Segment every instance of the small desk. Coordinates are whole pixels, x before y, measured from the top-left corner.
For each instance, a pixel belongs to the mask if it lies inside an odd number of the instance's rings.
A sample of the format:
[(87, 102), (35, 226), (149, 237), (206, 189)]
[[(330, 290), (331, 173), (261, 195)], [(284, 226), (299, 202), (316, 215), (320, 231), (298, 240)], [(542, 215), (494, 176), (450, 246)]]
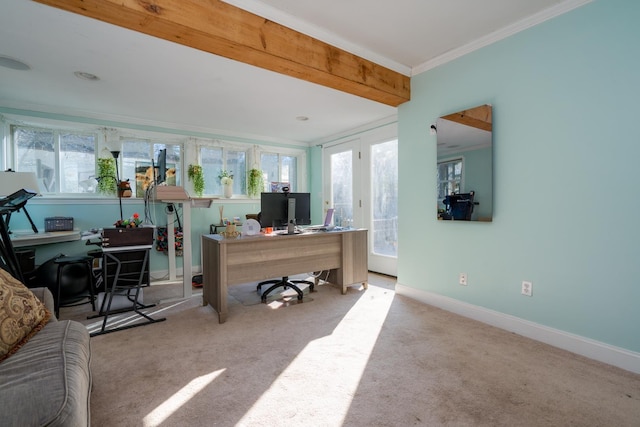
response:
[(28, 232), (24, 233), (16, 231), (10, 234), (11, 241), (14, 248), (47, 244), (73, 241), (80, 240), (81, 236), (80, 231), (76, 230), (71, 231), (66, 231), (44, 232), (36, 233)]
[(292, 235), (260, 235), (226, 239), (219, 235), (202, 235), (203, 271), (203, 305), (210, 304), (218, 313), (220, 323), (225, 322), (228, 314), (227, 303), (227, 289), (229, 285), (259, 281), (309, 272), (332, 270), (329, 276), (331, 282), (342, 286), (342, 294), (346, 293), (347, 286), (360, 283), (367, 287), (368, 274), (367, 255), (367, 230), (357, 229), (325, 232), (307, 233)]

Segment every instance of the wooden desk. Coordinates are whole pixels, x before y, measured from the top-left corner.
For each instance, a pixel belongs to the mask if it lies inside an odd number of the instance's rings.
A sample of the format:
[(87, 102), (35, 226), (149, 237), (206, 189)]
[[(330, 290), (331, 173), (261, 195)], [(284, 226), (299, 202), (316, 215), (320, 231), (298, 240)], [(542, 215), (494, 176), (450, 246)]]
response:
[(225, 322), (228, 314), (227, 303), (227, 289), (229, 285), (265, 280), (309, 272), (331, 270), (330, 281), (342, 287), (342, 294), (346, 293), (346, 287), (361, 282), (366, 288), (368, 277), (367, 254), (367, 230), (354, 230), (308, 233), (293, 235), (260, 235), (226, 239), (219, 235), (202, 235), (203, 271), (203, 305), (209, 304), (218, 312), (220, 324)]

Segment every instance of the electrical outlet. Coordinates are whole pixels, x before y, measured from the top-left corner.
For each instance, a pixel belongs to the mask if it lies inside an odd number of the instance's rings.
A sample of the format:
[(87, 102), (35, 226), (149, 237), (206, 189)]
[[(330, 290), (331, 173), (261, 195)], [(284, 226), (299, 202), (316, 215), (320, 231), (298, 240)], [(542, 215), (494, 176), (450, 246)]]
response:
[(459, 284), (465, 286), (467, 286), (467, 274), (465, 273), (460, 273), (459, 276)]
[(523, 281), (522, 283), (521, 292), (523, 295), (528, 296), (532, 296), (532, 282), (527, 281)]

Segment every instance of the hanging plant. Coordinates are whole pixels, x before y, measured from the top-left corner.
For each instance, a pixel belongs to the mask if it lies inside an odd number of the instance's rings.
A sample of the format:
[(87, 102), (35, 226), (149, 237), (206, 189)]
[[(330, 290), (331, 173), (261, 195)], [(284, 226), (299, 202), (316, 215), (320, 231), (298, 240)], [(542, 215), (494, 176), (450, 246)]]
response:
[(98, 193), (109, 196), (116, 194), (116, 166), (114, 158), (97, 158), (98, 168), (98, 175), (97, 179), (98, 183), (97, 188)]
[(254, 168), (248, 172), (248, 189), (247, 189), (249, 197), (257, 197), (264, 190), (263, 175), (261, 170)]
[(188, 168), (188, 179), (193, 182), (194, 191), (198, 197), (202, 197), (204, 191), (205, 185), (203, 170), (200, 165), (195, 165), (191, 164)]

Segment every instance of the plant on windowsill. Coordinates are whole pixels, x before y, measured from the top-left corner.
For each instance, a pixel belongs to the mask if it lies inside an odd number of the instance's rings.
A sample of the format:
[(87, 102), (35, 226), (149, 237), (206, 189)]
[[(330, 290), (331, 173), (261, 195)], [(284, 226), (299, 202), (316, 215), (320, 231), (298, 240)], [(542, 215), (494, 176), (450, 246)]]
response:
[(262, 191), (263, 191), (264, 187), (262, 171), (256, 168), (252, 168), (248, 174), (248, 186), (247, 190), (248, 192), (248, 196), (252, 198), (259, 196)]
[(190, 164), (188, 168), (188, 179), (193, 182), (193, 187), (195, 192), (198, 197), (202, 197), (205, 188), (205, 184), (202, 167), (199, 165)]
[(223, 186), (223, 193), (225, 198), (231, 198), (233, 191), (233, 177), (232, 171), (222, 170), (218, 177), (220, 181)]
[(106, 196), (116, 195), (117, 184), (116, 175), (116, 164), (114, 158), (98, 158), (97, 161), (98, 165), (97, 192)]

